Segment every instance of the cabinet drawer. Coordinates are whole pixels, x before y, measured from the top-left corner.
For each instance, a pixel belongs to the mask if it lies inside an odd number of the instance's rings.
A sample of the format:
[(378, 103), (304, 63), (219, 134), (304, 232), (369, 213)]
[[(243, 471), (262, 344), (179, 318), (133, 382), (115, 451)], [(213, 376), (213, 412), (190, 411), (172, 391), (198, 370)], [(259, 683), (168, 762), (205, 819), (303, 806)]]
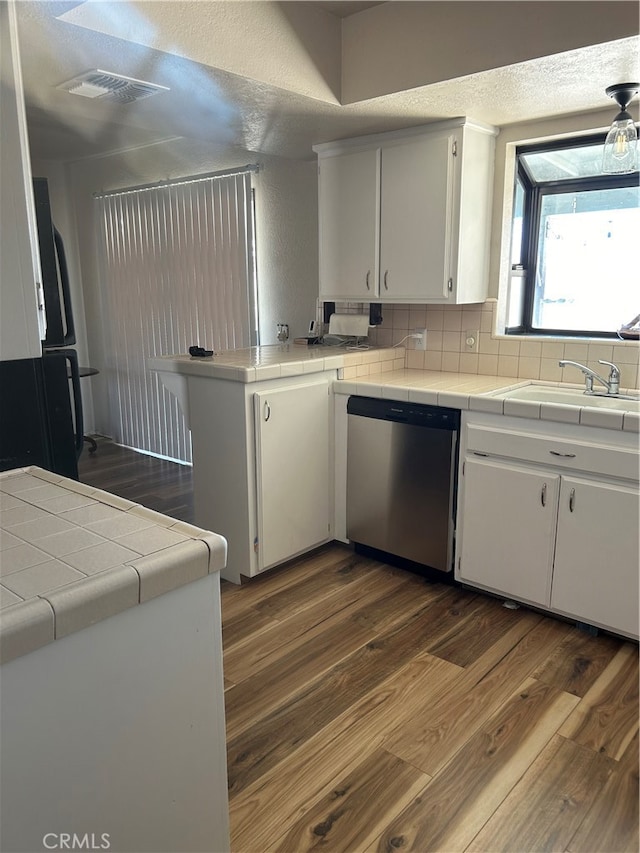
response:
[(636, 481), (638, 480), (638, 455), (637, 450), (581, 441), (564, 437), (555, 437), (510, 431), (489, 427), (470, 424), (467, 427), (467, 452), (476, 454), (516, 459), (533, 463), (549, 465), (562, 469), (579, 471)]

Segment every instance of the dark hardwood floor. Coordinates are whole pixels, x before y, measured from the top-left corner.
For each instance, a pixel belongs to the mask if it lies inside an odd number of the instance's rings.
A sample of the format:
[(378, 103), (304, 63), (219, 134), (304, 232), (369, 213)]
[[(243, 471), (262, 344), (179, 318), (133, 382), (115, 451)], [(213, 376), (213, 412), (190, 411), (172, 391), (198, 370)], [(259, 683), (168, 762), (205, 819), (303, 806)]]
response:
[(79, 461), (79, 478), (82, 482), (108, 491), (183, 521), (193, 522), (193, 483), (191, 467), (148, 456), (117, 445), (107, 438), (95, 436), (98, 447), (96, 453), (90, 453), (86, 445)]
[[(419, 577), (357, 555), (344, 545), (332, 544), (241, 585), (221, 583), (232, 849), (236, 853), (320, 851), (354, 853), (428, 851), (619, 853), (638, 850), (638, 645), (607, 635), (591, 636), (571, 625), (522, 608), (510, 611), (498, 600), (455, 587), (427, 583)], [(171, 514), (186, 512), (188, 472), (101, 442), (95, 458), (83, 458), (81, 479)]]

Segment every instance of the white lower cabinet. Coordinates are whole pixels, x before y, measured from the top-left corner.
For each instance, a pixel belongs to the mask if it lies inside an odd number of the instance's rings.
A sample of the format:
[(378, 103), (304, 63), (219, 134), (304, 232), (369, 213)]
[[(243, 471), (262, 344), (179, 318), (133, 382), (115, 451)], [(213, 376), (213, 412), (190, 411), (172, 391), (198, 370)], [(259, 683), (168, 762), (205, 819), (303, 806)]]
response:
[(329, 535), (329, 397), (327, 384), (323, 382), (254, 393), (256, 456), (258, 535), (257, 539), (258, 569), (263, 570), (326, 541)]
[(640, 502), (637, 488), (568, 477), (563, 479), (560, 496), (551, 607), (566, 614), (578, 613), (585, 622), (614, 627), (625, 634), (638, 635), (639, 561), (638, 522), (640, 515)]
[(332, 398), (329, 390), (337, 372), (330, 371), (250, 383), (213, 377), (159, 371), (163, 382), (179, 400), (191, 431), (194, 487), (194, 513), (196, 526), (222, 534), (228, 541), (227, 565), (220, 576), (235, 583), (305, 552), (331, 539), (330, 516), (332, 509), (333, 474), (329, 464), (332, 441)]
[[(639, 543), (640, 504), (636, 464), (628, 468), (628, 482), (619, 476), (608, 479), (603, 473), (609, 455), (612, 470), (618, 470), (629, 452), (638, 454), (631, 435), (565, 425), (536, 423), (489, 416), (467, 416), (463, 428), (457, 525), (458, 555), (455, 575), (461, 582), (634, 638), (638, 637)], [(540, 458), (552, 458), (552, 465), (539, 465)]]
[(553, 546), (556, 524), (559, 484), (559, 476), (543, 474), (489, 461), (466, 460), (464, 473), (465, 487), (461, 516), (464, 521), (464, 533), (460, 559), (460, 576), (462, 580), (482, 585), (545, 607), (549, 607), (553, 558)]

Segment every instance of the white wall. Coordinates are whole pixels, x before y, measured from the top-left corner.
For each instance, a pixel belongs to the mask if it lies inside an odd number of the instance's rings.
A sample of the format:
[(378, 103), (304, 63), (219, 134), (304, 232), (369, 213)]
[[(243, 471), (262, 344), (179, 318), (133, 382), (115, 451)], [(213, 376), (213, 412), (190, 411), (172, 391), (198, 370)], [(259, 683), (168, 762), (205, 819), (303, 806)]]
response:
[(265, 344), (276, 343), (276, 323), (289, 323), (290, 338), (306, 334), (310, 320), (315, 318), (318, 292), (318, 185), (316, 162), (289, 161), (272, 158), (259, 158), (265, 169), (259, 174), (256, 192), (256, 225), (257, 231), (260, 328), (261, 342)]
[(105, 432), (108, 424), (107, 414), (105, 340), (101, 311), (99, 257), (96, 241), (94, 193), (214, 171), (259, 162), (262, 167), (256, 181), (256, 237), (258, 249), (258, 277), (261, 344), (276, 343), (276, 323), (289, 323), (291, 336), (304, 334), (315, 311), (318, 283), (317, 238), (317, 175), (315, 162), (290, 161), (251, 153), (237, 148), (223, 150), (185, 139), (178, 139), (109, 156), (69, 163), (69, 185), (75, 210), (80, 270), (83, 292), (89, 362), (102, 372), (91, 380), (93, 394), (96, 432)]

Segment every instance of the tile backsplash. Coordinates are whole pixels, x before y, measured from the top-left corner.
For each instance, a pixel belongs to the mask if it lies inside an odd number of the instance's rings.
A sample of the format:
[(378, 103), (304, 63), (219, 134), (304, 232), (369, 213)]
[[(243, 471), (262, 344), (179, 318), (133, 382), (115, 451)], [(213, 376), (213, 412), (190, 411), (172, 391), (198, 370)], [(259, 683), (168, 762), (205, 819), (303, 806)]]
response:
[[(494, 334), (497, 300), (488, 300), (484, 303), (459, 306), (383, 305), (383, 324), (371, 330), (369, 341), (376, 346), (394, 346), (418, 328), (427, 328), (426, 352), (415, 350), (412, 338), (403, 342), (406, 349), (405, 364), (407, 368), (490, 375), (512, 376), (517, 378), (582, 383), (582, 375), (576, 368), (558, 366), (559, 359), (568, 359), (582, 363), (605, 375), (608, 369), (598, 363), (598, 358), (616, 363), (621, 369), (621, 387), (638, 389), (640, 344), (630, 341), (554, 338), (527, 338)], [(477, 343), (474, 349), (469, 349), (465, 342), (469, 332), (477, 332)]]

